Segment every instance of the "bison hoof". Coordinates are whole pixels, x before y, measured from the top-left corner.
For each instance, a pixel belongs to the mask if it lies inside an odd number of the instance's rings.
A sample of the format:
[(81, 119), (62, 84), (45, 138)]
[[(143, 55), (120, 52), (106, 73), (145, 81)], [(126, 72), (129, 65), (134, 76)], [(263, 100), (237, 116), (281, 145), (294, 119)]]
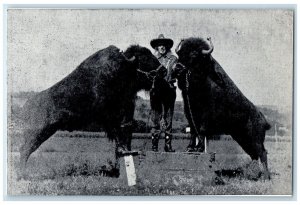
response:
[(122, 146), (118, 146), (116, 150), (116, 154), (118, 155), (122, 155), (127, 152), (128, 152), (128, 149)]
[(156, 147), (152, 147), (152, 151), (154, 152), (158, 152), (158, 148)]
[(205, 148), (203, 143), (198, 143), (195, 148), (195, 151), (198, 152), (204, 152)]
[(195, 148), (190, 146), (188, 146), (185, 150), (185, 152), (195, 152)]
[(218, 176), (214, 178), (214, 185), (225, 185), (225, 183), (223, 179), (220, 177)]
[(175, 150), (170, 146), (165, 146), (164, 148), (165, 152), (175, 152)]
[(196, 148), (195, 151), (198, 152), (204, 152), (204, 148), (200, 147), (202, 148)]
[(271, 175), (269, 171), (264, 171), (262, 177), (263, 175), (263, 179), (266, 180), (271, 180)]

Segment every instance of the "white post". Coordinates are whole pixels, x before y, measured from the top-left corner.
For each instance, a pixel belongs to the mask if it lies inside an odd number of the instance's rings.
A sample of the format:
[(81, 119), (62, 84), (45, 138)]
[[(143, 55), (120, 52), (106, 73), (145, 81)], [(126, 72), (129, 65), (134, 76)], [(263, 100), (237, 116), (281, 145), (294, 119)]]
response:
[(190, 133), (190, 127), (186, 127), (186, 133)]
[(128, 186), (132, 186), (136, 185), (136, 177), (135, 168), (134, 164), (133, 157), (132, 155), (126, 155), (128, 156), (124, 156), (125, 166), (127, 178), (128, 184)]
[(205, 153), (207, 153), (207, 138), (205, 136), (204, 141)]

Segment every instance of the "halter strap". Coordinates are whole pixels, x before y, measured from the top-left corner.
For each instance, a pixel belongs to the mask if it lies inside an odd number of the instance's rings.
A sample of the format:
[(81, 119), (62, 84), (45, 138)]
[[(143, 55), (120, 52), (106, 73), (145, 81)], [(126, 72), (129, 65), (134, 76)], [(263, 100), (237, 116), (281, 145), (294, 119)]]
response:
[[(149, 78), (151, 77), (151, 80), (154, 80), (157, 74), (156, 72), (156, 75), (152, 77), (150, 74), (151, 71), (149, 71), (149, 72), (144, 71), (139, 68), (138, 70), (137, 68), (137, 72), (144, 74)], [(160, 64), (157, 69), (153, 70), (152, 71), (157, 71), (162, 67), (164, 66)]]

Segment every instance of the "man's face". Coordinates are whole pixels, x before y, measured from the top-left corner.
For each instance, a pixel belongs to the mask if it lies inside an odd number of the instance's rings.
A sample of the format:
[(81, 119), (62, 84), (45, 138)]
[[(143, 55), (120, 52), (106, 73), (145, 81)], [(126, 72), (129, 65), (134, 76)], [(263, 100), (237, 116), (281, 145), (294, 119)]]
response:
[(157, 47), (158, 52), (162, 55), (164, 55), (166, 52), (166, 47), (162, 45), (161, 45)]

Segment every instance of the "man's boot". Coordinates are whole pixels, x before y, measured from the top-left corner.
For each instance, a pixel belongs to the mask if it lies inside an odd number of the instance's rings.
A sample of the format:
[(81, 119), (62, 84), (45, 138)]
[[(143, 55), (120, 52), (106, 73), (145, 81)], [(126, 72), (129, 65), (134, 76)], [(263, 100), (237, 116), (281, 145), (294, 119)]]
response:
[(121, 156), (122, 155), (126, 152), (128, 151), (126, 142), (122, 141), (121, 142), (116, 140), (116, 151), (115, 151), (117, 156)]
[(158, 146), (159, 138), (159, 134), (152, 134), (152, 151), (157, 152), (158, 152)]
[(165, 147), (164, 148), (165, 152), (174, 152), (176, 151), (172, 149), (172, 144), (171, 146), (172, 139), (172, 135), (168, 134), (166, 134), (165, 137)]

